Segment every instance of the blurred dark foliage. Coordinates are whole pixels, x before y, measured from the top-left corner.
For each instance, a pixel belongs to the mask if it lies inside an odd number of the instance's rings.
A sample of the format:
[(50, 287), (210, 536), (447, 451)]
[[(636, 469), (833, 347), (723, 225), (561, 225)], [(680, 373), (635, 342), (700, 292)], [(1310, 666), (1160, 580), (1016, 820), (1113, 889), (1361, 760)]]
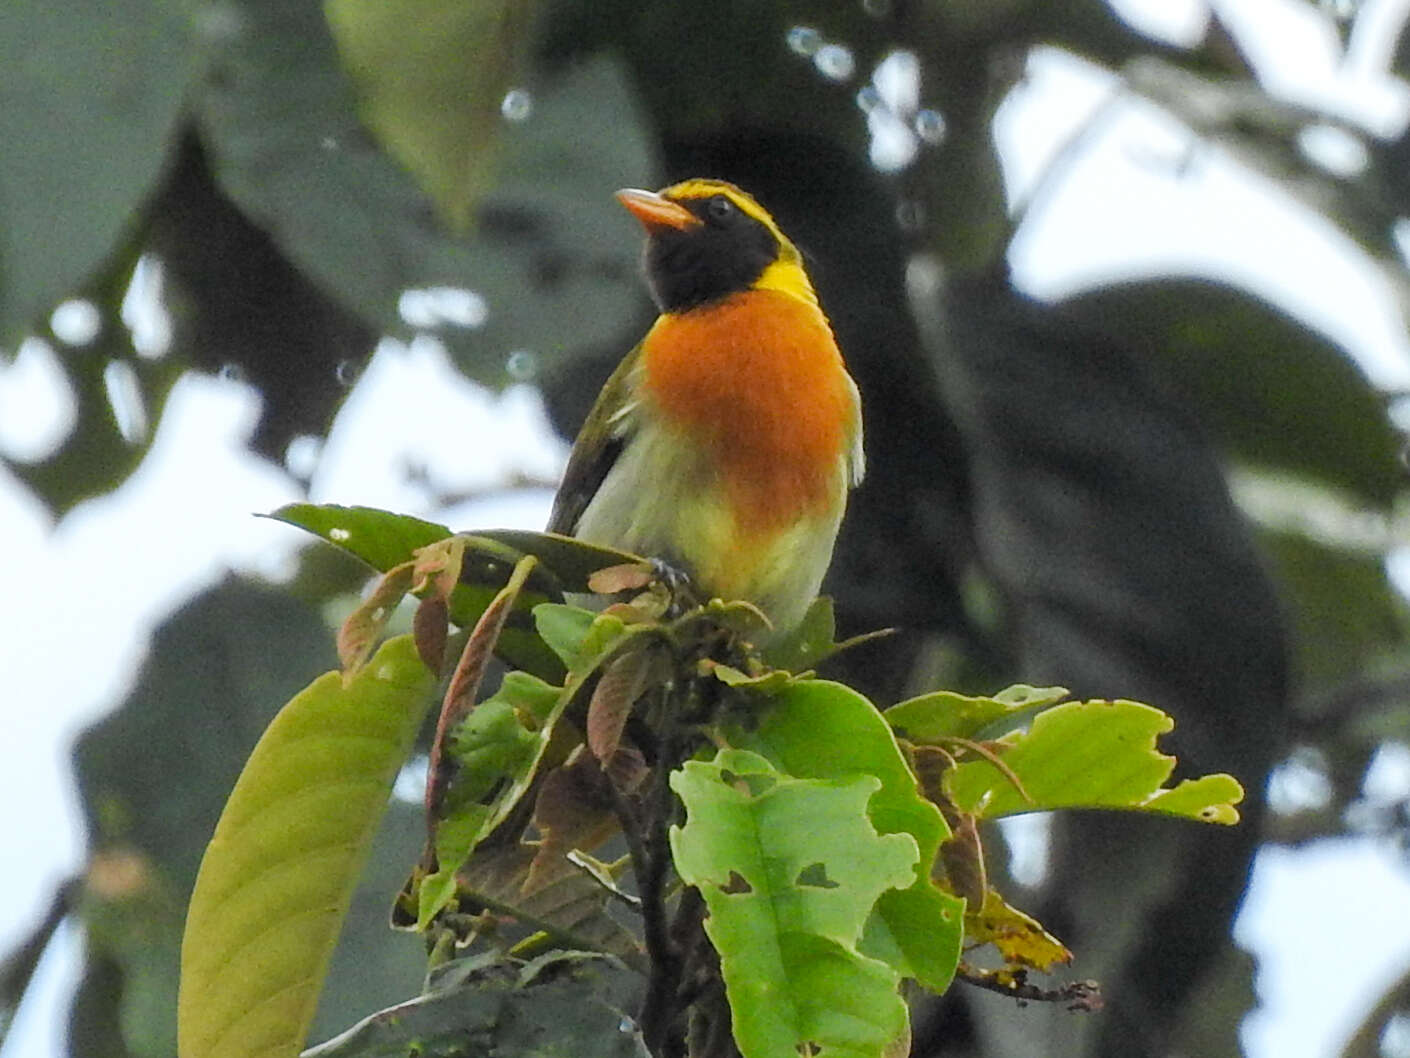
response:
[(378, 336), (374, 326), (335, 303), (281, 253), (272, 238), (225, 197), (213, 181), (206, 152), (196, 131), (188, 127), (182, 132), (167, 182), (149, 208), (149, 250), (168, 267), (168, 302), (173, 308), (174, 344), (188, 355), (191, 368), (213, 373), (231, 369), (263, 395), (261, 416), (249, 443), (253, 450), (278, 463), (290, 441), (300, 435), (325, 436), (344, 394), (338, 384), (369, 357)]
[[(864, 398), (869, 474), (850, 511), (829, 583), (846, 633), (895, 624), (901, 632), (839, 659), (832, 672), (884, 702), (936, 683), (987, 691), (1016, 680), (1067, 685), (1079, 695), (1146, 699), (1176, 716), (1172, 745), (1191, 772), (1232, 771), (1251, 793), (1244, 825), (1230, 833), (1094, 816), (1063, 821), (1032, 909), (1079, 953), (1074, 974), (1103, 980), (1108, 1011), (1084, 1017), (956, 989), (918, 1019), (916, 1055), (1238, 1055), (1237, 1025), (1252, 1001), (1252, 964), (1228, 933), (1258, 844), (1348, 832), (1367, 764), (1383, 741), (1410, 741), (1404, 609), (1376, 555), (1283, 527), (1253, 527), (1229, 499), (1228, 466), (1297, 479), (1386, 520), (1404, 487), (1385, 404), (1345, 351), (1274, 304), (1196, 276), (1102, 285), (1058, 305), (1030, 300), (1009, 281), (1004, 258), (1022, 215), (1006, 197), (991, 122), (1035, 47), (1059, 47), (1120, 77), (1210, 145), (1276, 181), (1343, 230), (1403, 295), (1407, 279), (1392, 227), (1410, 211), (1406, 134), (1386, 141), (1263, 91), (1236, 36), (1216, 18), (1190, 49), (1150, 41), (1100, 2), (664, 4), (559, 0), (538, 5), (536, 23), (489, 3), (449, 41), (440, 102), (370, 114), (385, 87), (341, 53), (318, 4), (220, 0), (175, 26), (153, 15), (114, 38), (107, 15), (15, 5), (0, 16), (0, 56), (35, 54), (3, 119), (0, 341), (48, 337), (80, 402), (77, 428), (45, 461), (6, 464), (56, 515), (117, 487), (138, 464), (151, 437), (123, 437), (102, 382), (107, 363), (130, 365), (152, 422), (182, 370), (233, 371), (265, 398), (252, 449), (277, 461), (293, 436), (324, 433), (379, 335), (410, 333), (397, 302), (407, 287), (445, 285), (485, 292), (492, 322), (478, 329), (432, 328), (469, 378), (502, 385), (510, 349), (537, 351), (543, 392), (559, 430), (571, 435), (612, 366), (650, 322), (650, 307), (630, 271), (636, 233), (612, 214), (610, 187), (709, 174), (753, 190), (802, 248)], [(347, 575), (313, 556), (288, 592), (226, 583), (171, 617), (123, 708), (81, 740), (77, 756), (94, 860), (66, 903), (89, 927), (88, 966), (72, 1011), (71, 1054), (165, 1058), (183, 896), (226, 789), (270, 711), (323, 666), (330, 638), (313, 605), (346, 591)], [(354, 917), (318, 1023), (324, 1033), (418, 988), (415, 944), (381, 929), (415, 827), (397, 809)], [(918, 56), (924, 104), (942, 112), (948, 134), (898, 174), (875, 171), (855, 87), (896, 47)], [(472, 158), (480, 224), (458, 233), (441, 222), (465, 203), (437, 202), (421, 190), (445, 175), (394, 135), (419, 124), (482, 130)], [(138, 356), (119, 309), (143, 253), (163, 263), (174, 337), (164, 357)], [(1312, 749), (1333, 789), (1331, 804), (1292, 814), (1265, 811), (1269, 771), (1299, 746)], [(1321, 123), (1341, 128), (1367, 148), (1365, 170), (1332, 177), (1298, 149), (1300, 132)], [(103, 323), (91, 348), (65, 348), (42, 323), (52, 305), (77, 294), (95, 303)], [(800, 23), (849, 48), (859, 73), (833, 84), (785, 43)], [(63, 171), (64, 227), (33, 215), (35, 166)], [(67, 144), (53, 132), (94, 109), (134, 135)], [(1365, 1054), (1403, 1003), (1403, 986), (1373, 1010), (1347, 1056)], [(448, 1), (398, 4), (408, 51)], [(497, 118), (503, 92), (526, 85), (539, 102), (521, 130)], [(6, 967), (0, 1011), (12, 1011), (28, 978), (23, 959)], [(456, 115), (458, 63), (488, 71)], [(1358, 825), (1405, 840), (1404, 811)], [(1391, 69), (1409, 73), (1403, 35)], [(110, 174), (88, 154), (99, 147), (113, 156)], [(1043, 181), (1063, 180), (1061, 155)]]

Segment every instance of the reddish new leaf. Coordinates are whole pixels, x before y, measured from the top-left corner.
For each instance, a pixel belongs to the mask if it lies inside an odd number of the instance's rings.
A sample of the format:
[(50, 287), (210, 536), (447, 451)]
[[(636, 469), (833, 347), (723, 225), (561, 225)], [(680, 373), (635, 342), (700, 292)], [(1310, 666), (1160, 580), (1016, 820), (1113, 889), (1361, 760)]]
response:
[(640, 649), (629, 650), (611, 661), (604, 670), (590, 700), (586, 721), (586, 739), (594, 757), (606, 767), (617, 752), (623, 730), (635, 704), (647, 687), (654, 665), (655, 652), (648, 645)]
[(532, 556), (526, 556), (517, 563), (507, 583), (481, 615), (465, 645), (445, 695), (431, 748), (425, 802), (428, 831), (433, 831), (449, 777), (443, 763), (445, 740), (449, 731), (474, 706), (474, 699), (497, 640), (524, 584), (538, 561)]
[(423, 663), (434, 673), (441, 675), (448, 635), (449, 623), (448, 603), (442, 598), (424, 599), (416, 609), (413, 620), (413, 632), (416, 649)]
[(626, 591), (643, 589), (649, 585), (655, 575), (650, 565), (643, 563), (625, 563), (597, 570), (588, 577), (588, 586), (591, 591), (598, 594), (613, 595)]
[(413, 572), (411, 563), (404, 563), (391, 569), (380, 579), (367, 599), (346, 618), (338, 633), (337, 646), (345, 687), (355, 677), (371, 655), (394, 610), (411, 587)]
[(574, 850), (592, 852), (618, 830), (606, 777), (593, 756), (579, 748), (567, 763), (546, 775), (539, 788), (532, 822), (540, 835), (540, 841), (522, 888), (523, 894), (529, 895), (563, 874), (570, 865), (566, 855)]

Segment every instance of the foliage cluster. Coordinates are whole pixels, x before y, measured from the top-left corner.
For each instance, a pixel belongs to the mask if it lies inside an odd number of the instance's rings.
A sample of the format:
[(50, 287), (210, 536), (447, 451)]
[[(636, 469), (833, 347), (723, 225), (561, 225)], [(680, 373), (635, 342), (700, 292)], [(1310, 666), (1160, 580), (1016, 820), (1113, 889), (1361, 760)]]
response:
[[(194, 371), (246, 380), (263, 402), (250, 447), (278, 465), (294, 439), (323, 437), (381, 336), (439, 341), (465, 377), (494, 386), (532, 380), (569, 433), (613, 364), (651, 319), (636, 276), (637, 232), (610, 202), (613, 189), (708, 173), (748, 186), (810, 255), (812, 272), (864, 398), (871, 475), (851, 506), (830, 584), (844, 634), (895, 624), (897, 635), (833, 659), (831, 671), (879, 703), (943, 685), (974, 694), (1016, 682), (1070, 686), (1080, 699), (1127, 693), (1180, 718), (1171, 742), (1194, 773), (1232, 771), (1248, 785), (1244, 826), (1217, 832), (1087, 813), (1059, 817), (1040, 886), (1023, 901), (1082, 953), (1081, 972), (1104, 981), (1103, 1018), (1060, 1018), (954, 988), (917, 1021), (916, 1052), (928, 1056), (1039, 1052), (1055, 1057), (1239, 1054), (1238, 1025), (1253, 1004), (1253, 965), (1228, 936), (1257, 849), (1352, 834), (1406, 843), (1406, 792), (1376, 796), (1365, 780), (1377, 760), (1410, 742), (1410, 629), (1385, 561), (1403, 535), (1401, 437), (1352, 349), (1310, 323), (1342, 311), (1321, 258), (1303, 263), (1305, 301), (1275, 304), (1261, 277), (1172, 260), (1142, 276), (1066, 276), (1080, 289), (1051, 304), (1028, 298), (1007, 267), (1014, 250), (1049, 244), (1074, 185), (1142, 178), (1174, 193), (1232, 171), (1290, 209), (1315, 219), (1402, 301), (1408, 275), (1397, 236), (1410, 212), (1410, 135), (1362, 126), (1329, 103), (1278, 94), (1276, 23), (1290, 10), (1320, 26), (1342, 65), (1375, 54), (1385, 84), (1410, 79), (1406, 30), (1379, 5), (1290, 3), (1224, 19), (1221, 6), (1187, 41), (1156, 40), (1106, 0), (835, 0), (681, 5), (660, 0), (401, 0), (373, 5), (337, 0), (124, 0), (100, 6), (61, 2), (0, 7), (4, 105), (0, 107), (0, 366), (9, 380), (51, 371), (73, 397), (73, 421), (43, 455), (0, 451), (6, 472), (57, 518), (120, 489), (151, 450), (174, 386)], [(230, 788), (275, 707), (332, 665), (327, 619), (360, 583), (358, 566), (312, 548), (287, 586), (230, 578), (175, 609), (120, 708), (81, 737), (74, 754), (91, 853), (0, 974), (0, 1019), (7, 1023), (58, 924), (81, 924), (85, 966), (69, 1020), (70, 1052), (89, 1058), (170, 1058), (181, 921), (201, 855)], [(414, 946), (387, 942), (384, 898), (419, 852), (419, 813), (395, 798), (377, 834), (314, 1023), (320, 1037), (399, 997), (423, 967)], [(1031, 181), (1001, 154), (1006, 121), (1058, 67), (1105, 86)], [(1346, 1055), (1373, 1056), (1407, 989), (1403, 980), (1374, 1004)], [(914, 146), (913, 158), (881, 172), (867, 159), (870, 130), (885, 127)], [(915, 97), (882, 96), (871, 74), (904, 59), (916, 70)], [(1132, 129), (1156, 112), (1187, 148), (1152, 152)], [(500, 639), (542, 656), (531, 624), (514, 617)], [(988, 875), (1007, 885), (1004, 843), (989, 840)], [(1351, 161), (1330, 169), (1310, 146), (1331, 139)], [(130, 309), (158, 301), (165, 333)]]
[[(436, 979), (477, 997), (549, 959), (580, 967), (594, 954), (641, 973), (640, 1044), (649, 1054), (758, 1058), (791, 1053), (881, 1058), (911, 1039), (902, 981), (944, 994), (957, 974), (1001, 993), (1096, 1008), (1095, 986), (1085, 981), (1043, 991), (1026, 978), (1072, 960), (1071, 953), (987, 883), (979, 824), (1019, 812), (1075, 807), (1137, 810), (1234, 824), (1240, 786), (1223, 774), (1162, 788), (1176, 763), (1154, 749), (1170, 718), (1137, 702), (1066, 702), (1064, 689), (1015, 687), (992, 699), (934, 692), (881, 710), (847, 686), (812, 676), (811, 667), (852, 644), (835, 642), (830, 600), (818, 600), (800, 630), (758, 652), (767, 621), (748, 603), (689, 604), (657, 581), (648, 560), (546, 534), (458, 534), (372, 509), (298, 506), (277, 513), (383, 569), (380, 583), (345, 621), (339, 644), (343, 670), (320, 677), (281, 711), (255, 749), (223, 813), (196, 881), (183, 944), (179, 1053), (188, 1058), (295, 1055), (303, 1044), (337, 935), (392, 778), (409, 757), (436, 672), (448, 669), (426, 770), (426, 848), (393, 907), (392, 922), (424, 934)], [(442, 1014), (434, 1042), (421, 1024), (387, 1012), (319, 1051), (344, 1058), (431, 1047), (447, 1055), (511, 1051), (525, 1013), (495, 1017), (468, 1003), (463, 1018)], [(411, 633), (375, 646), (408, 591), (419, 597)], [(534, 666), (510, 669), (482, 702), (477, 693), (496, 653)], [(601, 614), (563, 603), (565, 592), (618, 596)], [(960, 956), (988, 944), (1000, 966), (980, 971)], [(578, 980), (585, 1005), (603, 982), (591, 975)], [(421, 1003), (440, 1003), (448, 988), (435, 985)], [(598, 858), (613, 843), (627, 851), (614, 861)], [(450, 625), (472, 629), (448, 641)]]

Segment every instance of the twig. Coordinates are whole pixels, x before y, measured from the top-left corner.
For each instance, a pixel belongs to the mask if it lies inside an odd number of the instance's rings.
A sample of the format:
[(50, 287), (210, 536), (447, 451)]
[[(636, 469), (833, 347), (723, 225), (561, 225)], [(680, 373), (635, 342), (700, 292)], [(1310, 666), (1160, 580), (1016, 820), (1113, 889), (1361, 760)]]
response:
[(673, 811), (674, 797), (668, 781), (680, 754), (679, 719), (688, 703), (676, 700), (679, 684), (668, 684), (664, 697), (656, 767), (645, 803), (649, 806), (642, 820), (646, 830), (638, 836), (643, 856), (639, 865), (634, 857), (638, 891), (642, 901), (644, 935), (653, 966), (640, 1019), (644, 1041), (653, 1055), (670, 1055), (670, 1036), (678, 1012), (677, 1003), (682, 977), (682, 957), (666, 909), (666, 886), (671, 861), (667, 830)]
[(974, 986), (1013, 998), (1021, 1004), (1028, 1002), (1043, 1002), (1066, 1003), (1070, 1012), (1095, 1012), (1102, 1009), (1103, 1003), (1098, 983), (1091, 980), (1072, 982), (1055, 989), (1043, 989), (1028, 983), (1026, 970), (981, 970), (961, 963), (956, 972), (956, 978)]

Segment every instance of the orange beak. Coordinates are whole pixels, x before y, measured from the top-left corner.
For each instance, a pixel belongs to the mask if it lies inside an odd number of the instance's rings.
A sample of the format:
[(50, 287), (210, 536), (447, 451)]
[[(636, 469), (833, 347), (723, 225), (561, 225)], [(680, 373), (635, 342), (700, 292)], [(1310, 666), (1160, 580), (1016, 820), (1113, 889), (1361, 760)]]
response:
[(654, 192), (629, 188), (616, 191), (616, 198), (633, 214), (649, 233), (663, 229), (684, 230), (701, 225), (701, 220), (683, 206), (667, 199)]

